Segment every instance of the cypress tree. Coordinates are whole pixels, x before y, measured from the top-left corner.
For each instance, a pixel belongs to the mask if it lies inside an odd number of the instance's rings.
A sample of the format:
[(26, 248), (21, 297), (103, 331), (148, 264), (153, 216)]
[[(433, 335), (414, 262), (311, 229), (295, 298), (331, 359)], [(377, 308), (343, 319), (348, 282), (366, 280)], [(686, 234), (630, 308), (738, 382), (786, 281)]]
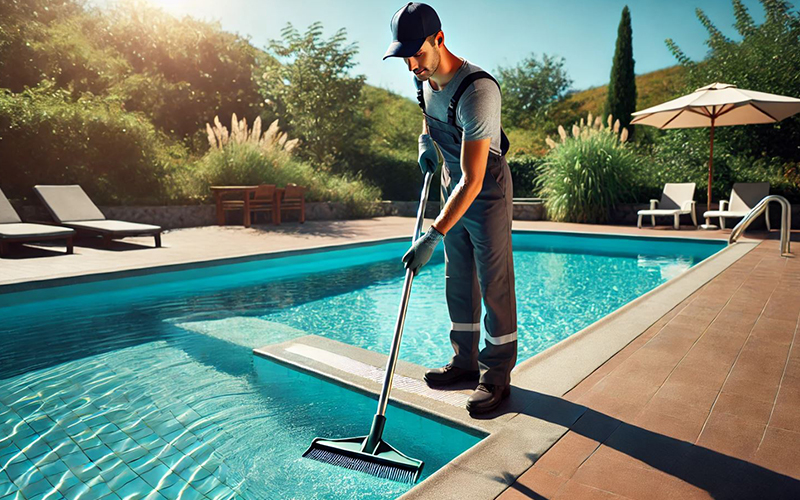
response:
[(631, 115), (636, 109), (636, 88), (633, 56), (632, 51), (632, 36), (631, 19), (629, 10), (626, 5), (622, 11), (621, 20), (619, 26), (615, 52), (610, 77), (605, 113), (613, 115), (614, 120), (619, 119), (621, 127), (628, 127), (629, 136), (633, 136), (633, 131), (630, 125)]

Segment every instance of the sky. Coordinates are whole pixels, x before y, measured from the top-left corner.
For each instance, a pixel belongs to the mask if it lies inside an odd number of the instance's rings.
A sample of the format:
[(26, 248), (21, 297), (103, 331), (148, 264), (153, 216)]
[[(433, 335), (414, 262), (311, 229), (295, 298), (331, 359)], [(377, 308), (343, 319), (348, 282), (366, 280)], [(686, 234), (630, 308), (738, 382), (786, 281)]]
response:
[[(447, 47), (455, 54), (491, 72), (499, 66), (513, 66), (533, 53), (539, 57), (544, 53), (563, 57), (575, 91), (608, 83), (622, 7), (628, 5), (631, 12), (635, 71), (640, 74), (675, 65), (676, 61), (663, 41), (671, 37), (689, 57), (698, 61), (706, 56), (707, 32), (695, 15), (695, 9), (700, 7), (723, 33), (736, 41), (740, 38), (733, 25), (735, 21), (731, 0), (493, 0), (430, 0), (440, 17)], [(397, 0), (147, 0), (178, 17), (189, 16), (209, 21), (218, 21), (224, 30), (248, 37), (254, 46), (266, 49), (271, 39), (280, 39), (280, 31), (290, 22), (302, 32), (315, 20), (323, 23), (325, 37), (330, 36), (339, 28), (346, 28), (349, 41), (357, 42), (359, 49), (353, 73), (365, 75), (367, 83), (413, 98), (415, 94), (411, 75), (402, 60), (397, 58), (381, 60), (391, 39), (389, 25), (392, 15), (405, 4)], [(743, 0), (757, 24), (764, 20), (763, 8), (757, 0)], [(93, 4), (103, 6), (115, 0), (91, 0)]]

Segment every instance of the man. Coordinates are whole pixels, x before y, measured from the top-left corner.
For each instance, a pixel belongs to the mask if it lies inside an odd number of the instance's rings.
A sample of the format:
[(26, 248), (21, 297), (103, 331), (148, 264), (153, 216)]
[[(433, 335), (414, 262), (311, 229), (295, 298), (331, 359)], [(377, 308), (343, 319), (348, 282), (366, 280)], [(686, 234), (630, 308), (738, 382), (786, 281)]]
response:
[[(429, 5), (409, 2), (392, 17), (391, 26), (394, 39), (384, 57), (402, 57), (415, 78), (420, 105), (423, 110), (423, 132), (419, 139), (419, 162), (423, 173), (435, 171), (438, 163), (437, 145), (444, 159), (442, 174), (442, 193), (443, 209), (428, 231), (415, 242), (403, 258), (405, 265), (416, 272), (427, 262), (439, 241), (444, 239), (446, 270), (446, 297), (452, 325), (449, 337), (456, 354), (445, 367), (426, 371), (425, 380), (431, 386), (449, 385), (459, 381), (479, 378), (479, 383), (466, 405), (471, 414), (488, 412), (496, 408), (510, 393), (510, 373), (516, 362), (517, 350), (517, 328), (511, 236), (512, 204), (513, 191), (510, 172), (504, 157), (509, 144), (501, 128), (501, 97), (498, 83), (479, 67), (451, 53), (445, 45), (439, 17)], [(485, 347), (479, 351), (481, 298), (485, 306)]]

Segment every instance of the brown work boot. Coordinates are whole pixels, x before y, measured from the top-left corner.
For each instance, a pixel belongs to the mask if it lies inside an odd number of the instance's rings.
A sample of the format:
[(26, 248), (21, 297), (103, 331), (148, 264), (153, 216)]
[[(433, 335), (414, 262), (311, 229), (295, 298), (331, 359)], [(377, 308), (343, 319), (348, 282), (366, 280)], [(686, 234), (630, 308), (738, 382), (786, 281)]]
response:
[(480, 383), (466, 403), (466, 409), (472, 414), (477, 414), (486, 413), (495, 409), (510, 395), (510, 385), (498, 385), (486, 384)]
[(467, 380), (477, 380), (479, 377), (479, 370), (467, 370), (448, 364), (442, 368), (432, 369), (427, 371), (424, 376), (425, 382), (430, 386), (444, 386)]

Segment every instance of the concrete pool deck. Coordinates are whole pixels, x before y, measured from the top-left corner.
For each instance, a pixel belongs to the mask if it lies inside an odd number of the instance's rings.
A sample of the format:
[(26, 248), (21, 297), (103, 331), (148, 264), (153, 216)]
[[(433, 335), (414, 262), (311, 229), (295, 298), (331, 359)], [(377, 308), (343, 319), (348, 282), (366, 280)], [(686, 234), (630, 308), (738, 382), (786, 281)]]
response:
[[(761, 241), (750, 239), (733, 246), (540, 355), (521, 363), (515, 370), (513, 399), (488, 420), (471, 420), (463, 410), (402, 388), (393, 393), (402, 403), (491, 435), (405, 495), (410, 498), (722, 498), (733, 492), (751, 492), (767, 483), (770, 498), (798, 492), (800, 436), (800, 355), (793, 349), (800, 309), (800, 260), (779, 257), (777, 240)], [(408, 236), (414, 221), (408, 218), (389, 217), (362, 221), (314, 222), (276, 227), (207, 227), (166, 232), (163, 249), (149, 249), (148, 239), (129, 238), (107, 250), (78, 243), (75, 256), (57, 255), (57, 247), (17, 248), (12, 258), (0, 259), (0, 291), (7, 291), (141, 272), (156, 268), (222, 259), (251, 258), (266, 253)], [(652, 236), (726, 238), (729, 231), (680, 230), (515, 221), (515, 229), (590, 232)], [(315, 347), (380, 368), (386, 357), (351, 353), (347, 346), (318, 345), (319, 340), (307, 339), (305, 351), (283, 345), (297, 356)], [(409, 364), (397, 372), (414, 383), (422, 368)], [(343, 380), (368, 392), (377, 392), (368, 379)], [(316, 372), (329, 377), (337, 369), (318, 361)], [(286, 359), (288, 363), (312, 368), (307, 361)]]

